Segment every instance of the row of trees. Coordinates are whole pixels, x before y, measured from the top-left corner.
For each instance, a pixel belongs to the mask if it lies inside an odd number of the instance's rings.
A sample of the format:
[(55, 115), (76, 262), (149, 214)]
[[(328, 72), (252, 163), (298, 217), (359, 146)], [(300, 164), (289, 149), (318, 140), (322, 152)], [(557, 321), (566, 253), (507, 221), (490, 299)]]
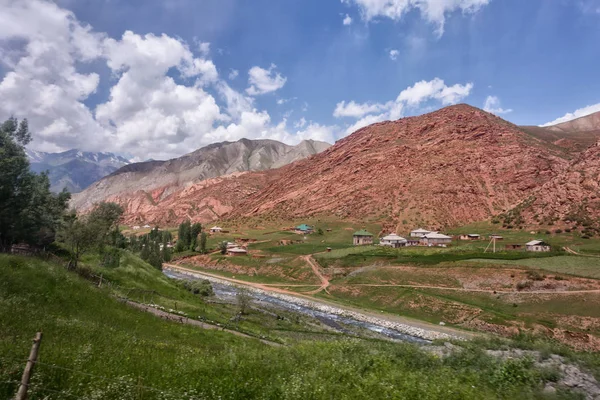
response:
[(50, 190), (50, 183), (46, 173), (36, 174), (30, 171), (30, 165), (24, 148), (31, 140), (31, 135), (26, 118), (20, 122), (15, 118), (10, 118), (0, 125), (0, 251), (9, 252), (13, 244), (20, 243), (26, 243), (34, 247), (44, 248), (53, 243), (62, 222), (62, 218), (68, 206), (70, 194), (66, 191), (54, 195)]
[(188, 220), (180, 224), (178, 230), (178, 240), (175, 248), (176, 252), (182, 252), (188, 250), (190, 250), (202, 253), (206, 253), (207, 236), (205, 232), (203, 232), (202, 225), (199, 223), (190, 224), (192, 223)]
[(147, 234), (139, 236), (131, 235), (129, 239), (129, 249), (134, 252), (139, 252), (142, 259), (158, 269), (162, 269), (162, 263), (171, 261), (172, 257), (170, 246), (172, 239), (172, 234), (168, 231), (162, 231), (157, 228), (154, 228)]

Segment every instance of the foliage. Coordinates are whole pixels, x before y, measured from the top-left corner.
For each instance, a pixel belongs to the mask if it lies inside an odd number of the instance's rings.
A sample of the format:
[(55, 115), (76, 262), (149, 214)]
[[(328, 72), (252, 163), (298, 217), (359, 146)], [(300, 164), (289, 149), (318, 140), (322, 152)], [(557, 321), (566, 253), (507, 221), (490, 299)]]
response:
[(239, 313), (240, 315), (244, 315), (247, 314), (252, 299), (247, 289), (241, 288), (239, 288), (236, 295), (236, 299)]
[(204, 232), (202, 232), (200, 236), (200, 244), (199, 249), (200, 247), (200, 252), (204, 254), (207, 252), (207, 234)]
[(70, 252), (70, 267), (76, 268), (82, 255), (94, 249), (98, 249), (102, 253), (108, 252), (109, 256), (103, 263), (107, 263), (112, 266), (118, 265), (117, 259), (120, 253), (109, 250), (105, 250), (105, 246), (115, 246), (114, 239), (119, 236), (113, 233), (118, 230), (118, 222), (124, 210), (118, 205), (114, 203), (99, 203), (88, 215), (78, 216), (74, 213), (65, 216), (63, 220), (63, 224), (59, 232), (59, 238), (68, 248)]
[(64, 191), (56, 195), (50, 192), (50, 183), (46, 173), (38, 174), (32, 173), (29, 169), (29, 163), (23, 147), (31, 141), (31, 134), (28, 129), (27, 119), (19, 122), (14, 118), (10, 118), (0, 125), (0, 205), (0, 251), (9, 251), (13, 244), (23, 242), (41, 248), (48, 246), (53, 242), (62, 216), (67, 207), (70, 196), (69, 192)]
[(228, 242), (224, 241), (219, 244), (219, 248), (221, 255), (225, 255), (227, 252), (227, 243)]

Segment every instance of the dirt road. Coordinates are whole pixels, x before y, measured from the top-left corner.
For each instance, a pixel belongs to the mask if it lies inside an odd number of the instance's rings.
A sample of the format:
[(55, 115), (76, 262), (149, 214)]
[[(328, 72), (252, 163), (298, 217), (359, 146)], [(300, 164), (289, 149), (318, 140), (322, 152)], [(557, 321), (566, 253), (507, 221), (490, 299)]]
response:
[(308, 263), (315, 274), (321, 281), (321, 285), (319, 288), (312, 291), (306, 292), (306, 294), (316, 294), (322, 291), (324, 291), (329, 294), (327, 289), (330, 284), (329, 280), (321, 273), (320, 268), (312, 257), (312, 255), (308, 255), (300, 257)]
[(524, 291), (508, 291), (484, 289), (473, 289), (450, 287), (437, 286), (419, 285), (386, 284), (346, 284), (345, 286), (383, 287), (393, 287), (404, 288), (425, 289), (446, 290), (450, 291), (482, 293), (501, 294), (577, 294), (600, 293), (600, 289), (583, 290), (561, 291), (546, 290), (530, 291), (522, 290)]

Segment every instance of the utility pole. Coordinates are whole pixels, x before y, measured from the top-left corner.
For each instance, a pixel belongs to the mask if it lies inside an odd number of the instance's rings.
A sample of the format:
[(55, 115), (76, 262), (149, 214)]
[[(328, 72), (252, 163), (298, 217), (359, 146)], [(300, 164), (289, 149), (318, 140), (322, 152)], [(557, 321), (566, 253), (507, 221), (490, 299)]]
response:
[(37, 360), (37, 357), (42, 338), (42, 332), (38, 332), (34, 338), (33, 343), (27, 363), (23, 373), (21, 383), (15, 398), (15, 400), (26, 400), (27, 396), (27, 392), (33, 368)]

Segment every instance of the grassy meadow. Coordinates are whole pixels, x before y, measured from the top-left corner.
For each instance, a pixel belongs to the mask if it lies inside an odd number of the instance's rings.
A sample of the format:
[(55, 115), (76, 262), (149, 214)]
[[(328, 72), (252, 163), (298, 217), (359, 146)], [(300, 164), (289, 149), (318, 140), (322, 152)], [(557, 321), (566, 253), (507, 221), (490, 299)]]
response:
[[(275, 347), (264, 344), (255, 339), (238, 337), (226, 332), (201, 329), (164, 320), (130, 307), (118, 301), (111, 287), (99, 288), (58, 264), (37, 259), (0, 255), (0, 398), (13, 397), (35, 332), (43, 331), (44, 335), (29, 394), (29, 399), (232, 399), (249, 398), (272, 399), (353, 399), (376, 398), (431, 399), (557, 399), (578, 399), (580, 395), (561, 391), (553, 395), (543, 394), (544, 383), (556, 379), (557, 372), (536, 368), (529, 359), (501, 361), (486, 355), (482, 350), (487, 344), (470, 344), (461, 352), (442, 359), (423, 351), (414, 345), (352, 339), (306, 340), (288, 340), (287, 346)], [(228, 312), (218, 305), (194, 297), (134, 256), (128, 255), (119, 268), (96, 271), (125, 287), (137, 285), (204, 310), (209, 315)], [(307, 326), (289, 325), (287, 331), (306, 330)], [(265, 323), (263, 314), (254, 317)]]

